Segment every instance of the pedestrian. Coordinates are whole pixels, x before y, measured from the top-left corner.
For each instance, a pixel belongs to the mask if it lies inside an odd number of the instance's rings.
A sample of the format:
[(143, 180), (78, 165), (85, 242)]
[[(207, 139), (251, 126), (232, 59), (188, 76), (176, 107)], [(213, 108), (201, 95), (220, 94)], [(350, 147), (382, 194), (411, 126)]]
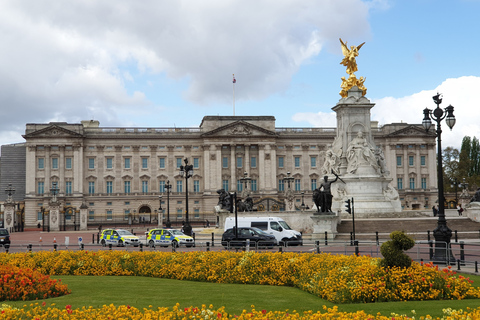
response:
[(462, 216), (463, 210), (463, 209), (459, 203), (457, 206), (457, 211), (459, 216)]
[(434, 206), (432, 206), (433, 213), (434, 217), (436, 217), (438, 213), (438, 211), (436, 207)]

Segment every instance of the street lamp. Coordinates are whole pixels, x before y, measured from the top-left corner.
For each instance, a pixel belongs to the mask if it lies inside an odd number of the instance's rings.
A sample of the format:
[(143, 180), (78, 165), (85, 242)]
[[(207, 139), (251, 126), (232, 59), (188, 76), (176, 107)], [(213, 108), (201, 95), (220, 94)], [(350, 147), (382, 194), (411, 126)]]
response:
[(301, 205), (302, 211), (305, 211), (304, 194), (306, 193), (302, 191), (301, 193), (302, 199), (302, 203)]
[(51, 187), (50, 191), (52, 195), (52, 202), (56, 202), (57, 200), (56, 196), (57, 196), (59, 190), (57, 186), (57, 182), (53, 182), (52, 185), (52, 189)]
[(9, 183), (7, 188), (5, 189), (5, 193), (8, 195), (7, 200), (9, 202), (13, 201), (12, 200), (13, 193), (14, 195), (15, 193), (15, 188), (11, 185), (13, 184)]
[(168, 180), (164, 187), (167, 191), (167, 219), (166, 226), (167, 228), (171, 228), (171, 225), (169, 213), (169, 199), (170, 191), (172, 187), (172, 186)]
[(245, 171), (243, 176), (245, 177), (239, 179), (240, 183), (244, 183), (245, 186), (244, 189), (241, 194), (243, 198), (245, 198), (249, 196), (248, 189), (248, 182), (252, 180), (250, 179), (252, 178), (248, 177), (248, 173)]
[(458, 203), (458, 190), (459, 182), (457, 178), (455, 176), (454, 179), (451, 183), (451, 188), (455, 187), (454, 188), (455, 192), (455, 204), (457, 207)]
[(445, 118), (446, 123), (451, 130), (455, 124), (455, 118), (453, 114), (454, 107), (450, 105), (443, 110), (440, 106), (442, 99), (440, 94), (438, 94), (432, 98), (437, 106), (435, 110), (431, 110), (427, 108), (423, 109), (424, 117), (422, 124), (428, 133), (428, 131), (432, 124), (431, 118), (437, 123), (436, 131), (437, 141), (437, 166), (438, 202), (439, 202), (437, 227), (433, 230), (435, 241), (435, 252), (434, 261), (439, 262), (443, 262), (456, 261), (451, 251), (450, 243), (452, 232), (448, 227), (445, 217), (445, 204), (443, 182), (443, 169), (442, 158), (441, 135), (441, 121)]
[(291, 188), (290, 184), (294, 179), (295, 178), (290, 176), (291, 173), (289, 172), (287, 172), (287, 175), (284, 179), (283, 177), (283, 181), (287, 183), (288, 189), (289, 190), (290, 190), (290, 186)]
[(245, 190), (247, 190), (248, 184), (248, 183), (251, 179), (251, 178), (246, 176), (249, 174), (245, 171), (244, 173), (244, 177), (240, 179), (239, 180), (243, 183), (245, 184)]
[(180, 168), (180, 176), (185, 177), (185, 181), (186, 203), (186, 220), (185, 224), (183, 228), (184, 229), (184, 233), (189, 236), (192, 236), (192, 228), (189, 222), (188, 198), (188, 179), (193, 176), (193, 165), (188, 165), (188, 158), (184, 158), (185, 166), (181, 165)]

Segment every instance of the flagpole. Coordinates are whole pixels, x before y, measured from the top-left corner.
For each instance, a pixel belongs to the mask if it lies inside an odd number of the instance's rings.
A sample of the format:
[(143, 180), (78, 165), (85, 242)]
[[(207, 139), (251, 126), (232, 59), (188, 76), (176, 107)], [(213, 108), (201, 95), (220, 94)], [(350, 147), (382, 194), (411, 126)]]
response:
[(235, 116), (235, 86), (236, 80), (234, 74), (233, 75), (233, 82), (232, 80), (233, 84), (233, 116)]

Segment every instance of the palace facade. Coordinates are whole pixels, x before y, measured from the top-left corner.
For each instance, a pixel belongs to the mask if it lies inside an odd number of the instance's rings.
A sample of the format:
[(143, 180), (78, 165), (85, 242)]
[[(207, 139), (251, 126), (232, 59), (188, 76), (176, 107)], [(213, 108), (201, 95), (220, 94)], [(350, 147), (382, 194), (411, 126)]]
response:
[[(90, 225), (130, 221), (159, 221), (157, 211), (162, 212), (165, 220), (168, 205), (170, 220), (182, 222), (185, 218), (187, 186), (189, 219), (192, 223), (204, 221), (205, 217), (213, 216), (218, 200), (217, 189), (242, 192), (246, 184), (254, 201), (269, 197), (283, 202), (289, 185), (295, 193), (295, 202), (298, 209), (303, 199), (307, 206), (312, 207), (312, 191), (320, 186), (325, 152), (336, 136), (336, 128), (276, 128), (274, 116), (205, 116), (198, 128), (123, 128), (101, 127), (98, 121), (83, 121), (79, 123), (54, 122), (41, 124), (27, 124), (25, 133), (26, 169), (24, 202), (25, 226), (35, 226), (42, 221), (42, 215), (49, 206), (53, 193), (66, 209), (65, 223), (72, 223), (71, 214), (86, 206)], [(432, 208), (437, 199), (435, 135), (426, 133), (421, 124), (394, 123), (379, 127), (372, 121), (372, 135), (376, 145), (383, 149), (393, 185), (398, 190), (403, 210)], [(181, 176), (180, 167), (185, 164), (184, 159), (193, 167), (193, 175), (188, 180)], [(167, 200), (167, 184), (172, 186)]]

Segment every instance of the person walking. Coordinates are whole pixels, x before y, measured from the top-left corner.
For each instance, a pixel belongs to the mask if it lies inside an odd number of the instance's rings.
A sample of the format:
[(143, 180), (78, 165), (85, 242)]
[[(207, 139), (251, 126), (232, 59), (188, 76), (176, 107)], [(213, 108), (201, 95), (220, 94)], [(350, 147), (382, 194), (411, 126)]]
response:
[(434, 206), (432, 206), (432, 209), (434, 217), (436, 217), (438, 213), (438, 211), (436, 207)]
[(463, 209), (459, 203), (457, 206), (457, 211), (459, 216), (462, 216), (463, 214)]

